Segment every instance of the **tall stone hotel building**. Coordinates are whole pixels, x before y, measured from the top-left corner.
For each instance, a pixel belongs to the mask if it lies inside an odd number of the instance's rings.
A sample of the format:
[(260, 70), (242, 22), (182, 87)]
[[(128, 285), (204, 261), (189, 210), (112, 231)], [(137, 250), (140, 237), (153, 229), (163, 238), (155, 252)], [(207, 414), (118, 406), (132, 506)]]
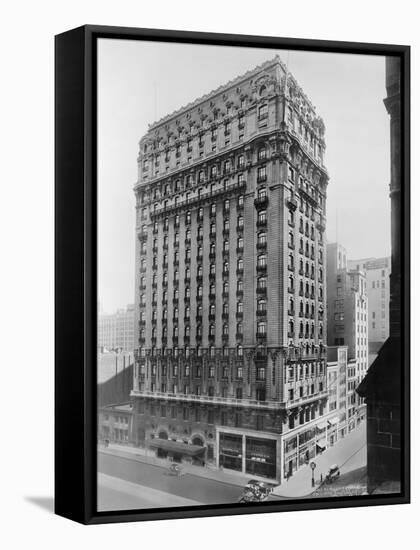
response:
[(135, 190), (137, 207), (136, 286), (139, 344), (132, 396), (134, 408), (133, 437), (135, 443), (156, 449), (158, 455), (192, 460), (281, 481), (316, 454), (316, 438), (324, 433), (316, 425), (322, 422), (328, 394), (326, 384), (325, 204), (328, 175), (322, 161), (325, 149), (323, 121), (278, 56), (151, 125), (147, 134), (140, 140), (139, 175)]

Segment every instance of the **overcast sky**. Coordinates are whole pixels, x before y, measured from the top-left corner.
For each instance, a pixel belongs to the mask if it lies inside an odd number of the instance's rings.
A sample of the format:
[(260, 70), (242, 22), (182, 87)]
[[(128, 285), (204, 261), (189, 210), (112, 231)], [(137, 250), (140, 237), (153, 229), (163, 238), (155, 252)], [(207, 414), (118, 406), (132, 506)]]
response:
[(390, 255), (390, 207), (388, 195), (389, 173), (389, 119), (383, 104), (385, 93), (385, 58), (380, 56), (351, 55), (263, 49), (173, 44), (124, 40), (100, 39), (98, 51), (98, 297), (102, 310), (109, 313), (134, 301), (135, 203), (133, 189), (137, 176), (138, 141), (147, 132), (148, 124), (175, 110), (278, 54), (285, 62), (325, 122), (327, 151), (325, 161), (330, 177), (327, 200), (327, 237), (329, 241), (340, 241), (347, 249), (349, 259)]

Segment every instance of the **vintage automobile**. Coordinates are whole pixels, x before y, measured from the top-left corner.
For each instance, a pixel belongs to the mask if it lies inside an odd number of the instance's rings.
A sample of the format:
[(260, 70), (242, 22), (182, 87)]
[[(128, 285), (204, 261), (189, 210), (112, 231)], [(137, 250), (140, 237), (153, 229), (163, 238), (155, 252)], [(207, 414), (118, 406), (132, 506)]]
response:
[(173, 462), (169, 465), (168, 474), (171, 475), (178, 476), (178, 477), (182, 475), (182, 470), (180, 465), (174, 462)]
[(327, 484), (331, 484), (334, 480), (338, 479), (340, 475), (340, 471), (338, 465), (334, 464), (329, 468), (328, 472), (325, 477), (325, 481)]
[(268, 495), (269, 496), (273, 489), (274, 485), (257, 480), (250, 480), (245, 487), (241, 496), (238, 501), (239, 503), (256, 502), (262, 502), (268, 499)]

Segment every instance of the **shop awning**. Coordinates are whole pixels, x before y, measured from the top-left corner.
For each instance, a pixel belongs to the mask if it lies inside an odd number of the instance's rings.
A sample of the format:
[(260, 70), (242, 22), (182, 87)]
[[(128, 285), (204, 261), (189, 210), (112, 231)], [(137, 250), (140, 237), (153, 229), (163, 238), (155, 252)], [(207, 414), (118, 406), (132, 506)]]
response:
[(316, 445), (322, 449), (325, 449), (327, 444), (326, 438), (322, 438), (322, 439), (317, 441), (316, 444)]
[(318, 424), (316, 427), (320, 430), (325, 430), (325, 429), (327, 426), (328, 425), (327, 422), (325, 422)]
[(205, 451), (205, 447), (200, 446), (196, 445), (191, 445), (181, 442), (177, 442), (170, 440), (156, 438), (151, 440), (149, 444), (149, 448), (159, 448), (170, 453), (178, 454), (182, 455), (195, 456)]

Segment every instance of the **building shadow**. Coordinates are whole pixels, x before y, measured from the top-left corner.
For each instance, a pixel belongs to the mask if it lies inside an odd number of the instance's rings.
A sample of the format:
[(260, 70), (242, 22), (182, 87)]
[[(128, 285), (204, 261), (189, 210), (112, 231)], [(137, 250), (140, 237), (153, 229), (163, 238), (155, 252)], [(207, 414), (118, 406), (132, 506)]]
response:
[(52, 497), (28, 496), (24, 498), (26, 501), (39, 507), (50, 513), (54, 513), (54, 498)]

